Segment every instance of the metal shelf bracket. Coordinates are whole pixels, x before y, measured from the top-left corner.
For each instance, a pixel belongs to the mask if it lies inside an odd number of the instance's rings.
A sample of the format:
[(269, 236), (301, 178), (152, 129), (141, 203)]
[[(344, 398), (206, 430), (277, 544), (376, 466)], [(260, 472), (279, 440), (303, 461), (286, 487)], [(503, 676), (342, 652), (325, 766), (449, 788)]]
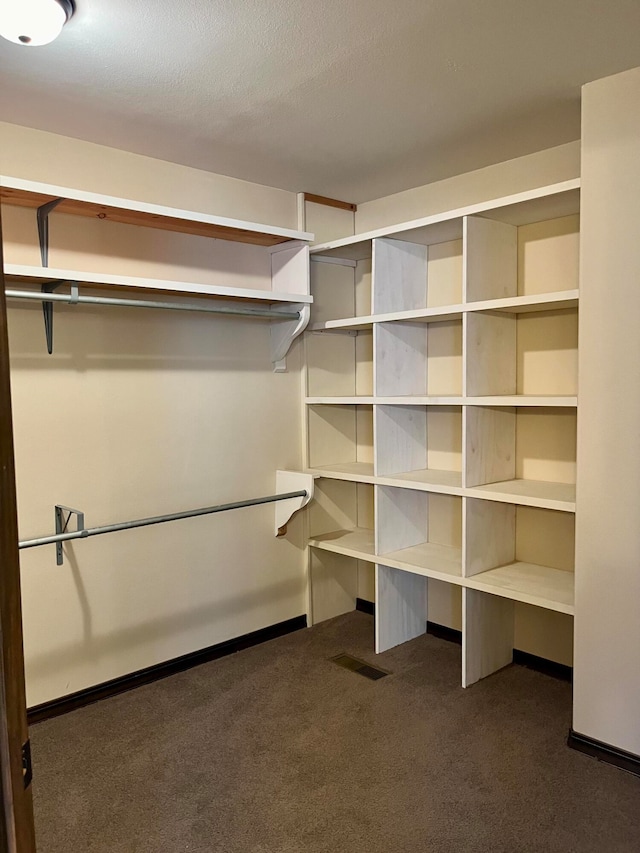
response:
[[(66, 533), (72, 515), (76, 515), (76, 532), (81, 532), (85, 530), (84, 512), (62, 505), (55, 505), (55, 529), (57, 535)], [(64, 560), (63, 553), (63, 545), (61, 540), (56, 543), (56, 563), (58, 566), (63, 565)]]

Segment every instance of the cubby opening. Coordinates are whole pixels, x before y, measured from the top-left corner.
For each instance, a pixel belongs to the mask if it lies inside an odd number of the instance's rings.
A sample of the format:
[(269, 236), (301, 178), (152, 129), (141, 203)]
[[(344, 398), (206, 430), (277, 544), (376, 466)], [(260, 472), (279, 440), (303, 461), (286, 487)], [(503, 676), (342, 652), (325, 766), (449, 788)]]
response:
[(465, 508), (465, 540), (464, 569), (465, 577), (473, 579), (473, 586), (496, 595), (566, 613), (573, 613), (573, 577), (575, 557), (575, 517), (572, 513), (467, 498)]
[(379, 405), (375, 408), (376, 461), (376, 476), (389, 476), (413, 482), (456, 488), (462, 488), (462, 408), (458, 406), (405, 406)]
[[(470, 303), (521, 297), (520, 302), (526, 303), (525, 297), (535, 297), (545, 293), (550, 295), (577, 290), (579, 269), (579, 214), (574, 212), (570, 215), (519, 224), (476, 216), (466, 217), (464, 231), (465, 255), (465, 302)], [(518, 220), (518, 211), (512, 212), (512, 219)], [(519, 215), (527, 218), (524, 211)]]
[(334, 397), (371, 396), (373, 392), (373, 335), (371, 330), (356, 332), (314, 332), (306, 335), (307, 393), (308, 397)]
[(575, 510), (577, 413), (575, 409), (559, 407), (494, 407), (470, 406), (465, 409), (466, 468), (464, 482), (467, 488), (476, 488), (492, 497), (498, 497), (502, 500), (526, 503), (554, 509)]
[(466, 394), (471, 397), (480, 396), (507, 395), (575, 396), (577, 392), (578, 338), (578, 314), (575, 308), (518, 313), (519, 314), (493, 311), (471, 312), (466, 317), (467, 350), (466, 369)]
[(433, 577), (452, 578), (461, 576), (462, 518), (462, 499), (457, 496), (428, 493), (423, 491), (383, 486), (376, 486), (376, 552), (381, 561), (393, 568)]
[(454, 320), (434, 323), (393, 322), (377, 324), (374, 329), (375, 364), (375, 393), (379, 396), (458, 396), (462, 394), (462, 320)]
[(430, 245), (394, 239), (378, 238), (373, 241), (373, 314), (380, 314), (426, 309), (450, 305), (459, 305), (462, 300), (462, 240), (458, 239), (434, 243)]
[(374, 500), (373, 487), (367, 484), (338, 480), (321, 478), (316, 481), (314, 499), (310, 504), (309, 515), (310, 544), (322, 549), (357, 558), (372, 559), (375, 553), (374, 532)]
[(311, 264), (311, 293), (314, 298), (313, 321), (314, 326), (332, 320), (338, 320), (370, 315), (372, 311), (372, 275), (371, 240), (363, 248), (364, 257), (354, 260), (347, 259), (346, 263), (336, 263), (314, 260)]
[(374, 472), (373, 457), (373, 407), (369, 405), (317, 405), (308, 407), (308, 468), (347, 477), (372, 476)]

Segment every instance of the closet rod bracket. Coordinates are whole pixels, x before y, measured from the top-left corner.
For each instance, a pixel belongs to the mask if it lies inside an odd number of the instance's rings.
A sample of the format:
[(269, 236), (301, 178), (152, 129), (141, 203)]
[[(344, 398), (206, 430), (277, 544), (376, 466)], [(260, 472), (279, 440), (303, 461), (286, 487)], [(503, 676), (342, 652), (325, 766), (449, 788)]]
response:
[(309, 323), (310, 313), (310, 305), (307, 303), (297, 303), (291, 306), (299, 314), (292, 320), (274, 320), (271, 324), (271, 361), (275, 365), (284, 360), (294, 340), (302, 333)]
[[(82, 533), (85, 529), (84, 512), (62, 505), (55, 505), (55, 525), (56, 535), (67, 533), (68, 526), (72, 515), (76, 515), (76, 532)], [(64, 560), (63, 555), (63, 544), (61, 540), (56, 543), (56, 562), (58, 566), (63, 565)]]
[(312, 500), (314, 493), (314, 480), (317, 475), (294, 471), (276, 470), (276, 492), (281, 493), (287, 493), (299, 491), (305, 493), (296, 497), (284, 500), (275, 505), (275, 536), (280, 538), (286, 534), (288, 522), (295, 513), (306, 506)]

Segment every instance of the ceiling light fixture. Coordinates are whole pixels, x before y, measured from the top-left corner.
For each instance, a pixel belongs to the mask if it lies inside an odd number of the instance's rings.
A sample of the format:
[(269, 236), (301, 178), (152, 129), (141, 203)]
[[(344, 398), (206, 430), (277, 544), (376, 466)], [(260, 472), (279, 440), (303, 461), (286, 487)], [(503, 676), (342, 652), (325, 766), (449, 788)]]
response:
[(0, 0), (0, 35), (6, 39), (15, 43), (28, 46), (38, 46), (50, 43), (60, 34), (64, 26), (73, 15), (75, 8), (73, 0)]

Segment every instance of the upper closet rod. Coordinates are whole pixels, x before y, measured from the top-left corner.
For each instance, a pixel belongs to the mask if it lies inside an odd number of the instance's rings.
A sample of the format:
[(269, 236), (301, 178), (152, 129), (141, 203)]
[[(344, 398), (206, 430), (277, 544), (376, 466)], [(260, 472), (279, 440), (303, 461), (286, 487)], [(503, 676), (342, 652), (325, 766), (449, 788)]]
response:
[(76, 287), (72, 286), (72, 293), (64, 294), (26, 290), (5, 289), (6, 298), (28, 299), (51, 303), (56, 302), (63, 302), (69, 304), (81, 304), (106, 305), (120, 307), (130, 307), (177, 310), (208, 313), (251, 316), (269, 319), (299, 319), (301, 315), (300, 310), (283, 308), (276, 306), (271, 307), (230, 305), (218, 303), (208, 306), (189, 303), (132, 299), (98, 296), (88, 296), (79, 294)]

